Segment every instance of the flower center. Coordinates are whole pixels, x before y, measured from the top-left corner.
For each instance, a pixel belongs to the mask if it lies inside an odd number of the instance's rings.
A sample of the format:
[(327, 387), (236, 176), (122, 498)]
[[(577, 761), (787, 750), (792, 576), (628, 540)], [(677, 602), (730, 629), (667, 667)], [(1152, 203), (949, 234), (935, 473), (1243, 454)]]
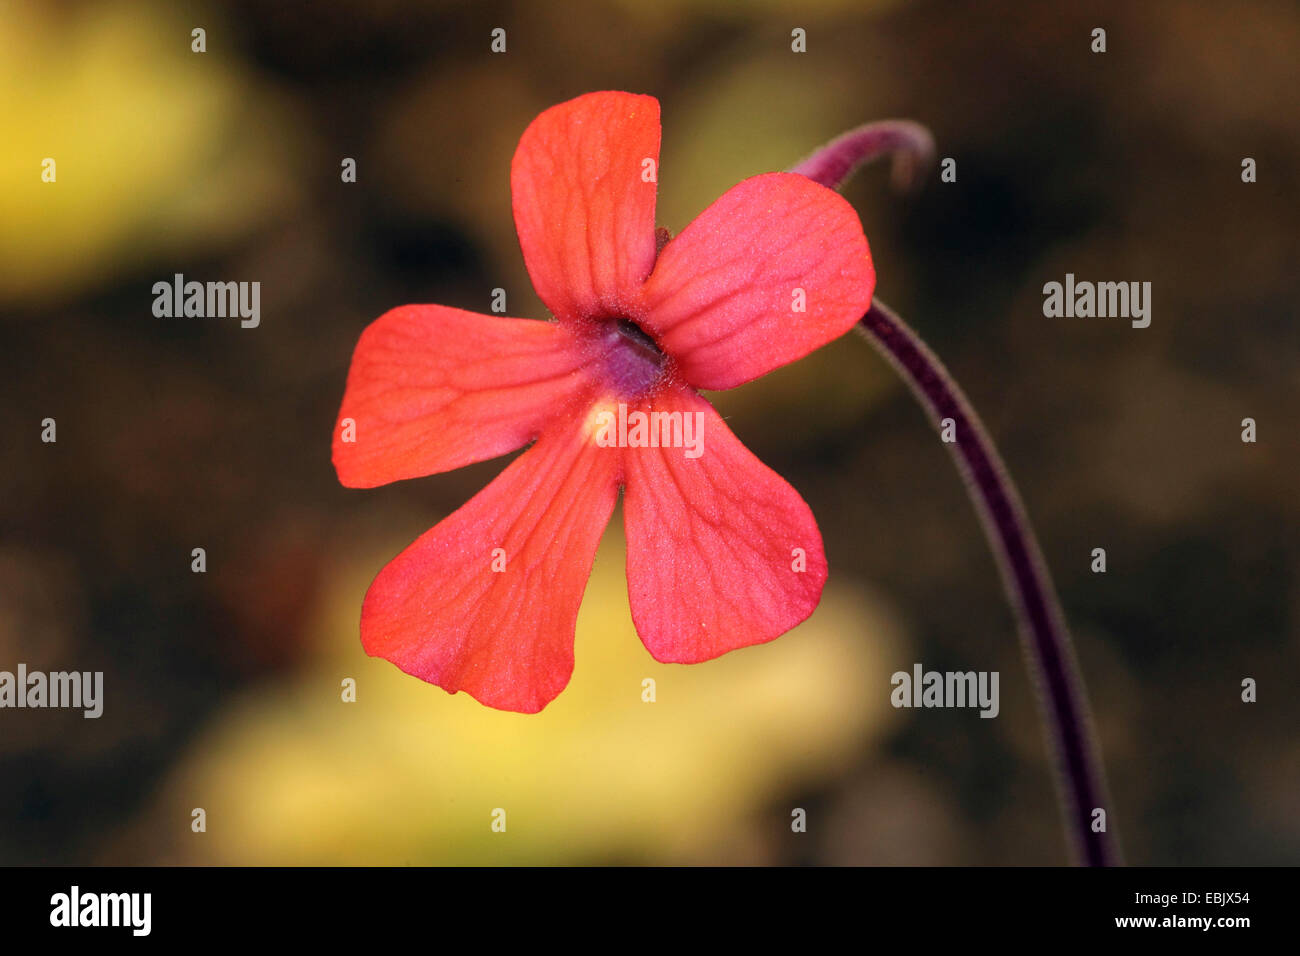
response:
[(652, 338), (631, 321), (624, 318), (615, 318), (602, 323), (600, 332), (603, 361), (610, 386), (621, 396), (631, 398), (640, 396), (652, 388), (662, 377), (667, 359)]

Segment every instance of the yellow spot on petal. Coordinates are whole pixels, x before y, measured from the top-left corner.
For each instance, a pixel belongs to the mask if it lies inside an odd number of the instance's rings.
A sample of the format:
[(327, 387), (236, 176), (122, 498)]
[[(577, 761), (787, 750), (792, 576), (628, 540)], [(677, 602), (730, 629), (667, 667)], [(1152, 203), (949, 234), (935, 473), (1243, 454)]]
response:
[(613, 399), (605, 398), (594, 403), (585, 420), (582, 429), (589, 443), (605, 447), (613, 447), (617, 442), (618, 406)]

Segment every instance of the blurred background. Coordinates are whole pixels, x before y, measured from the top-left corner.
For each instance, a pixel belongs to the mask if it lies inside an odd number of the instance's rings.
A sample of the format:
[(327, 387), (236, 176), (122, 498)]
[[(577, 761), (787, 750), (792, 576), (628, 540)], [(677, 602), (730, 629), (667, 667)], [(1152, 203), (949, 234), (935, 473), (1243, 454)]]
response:
[[(361, 652), (360, 598), (382, 564), (492, 479), (503, 461), (365, 492), (342, 489), (330, 465), (330, 438), (352, 350), (364, 326), (392, 306), (424, 301), (487, 312), (493, 287), (507, 288), (511, 315), (544, 316), (523, 269), (510, 215), (509, 162), (520, 133), (541, 109), (591, 89), (627, 89), (660, 97), (664, 124), (658, 219), (675, 232), (737, 180), (790, 165), (827, 139), (866, 120), (905, 116), (928, 124), (959, 178), (900, 196), (879, 164), (846, 188), (872, 243), (882, 298), (900, 310), (948, 363), (988, 425), (1020, 487), (1058, 584), (1091, 695), (1127, 860), (1139, 864), (1300, 863), (1300, 552), (1297, 215), (1300, 211), (1300, 9), (1293, 3), (776, 2), (581, 0), (563, 6), (517, 2), (121, 3), (6, 0), (0, 22), (0, 434), (0, 669), (104, 671), (105, 712), (0, 711), (0, 863), (592, 863), (1055, 864), (1067, 860), (1043, 735), (998, 574), (955, 470), (907, 391), (865, 342), (850, 335), (797, 364), (715, 399), (742, 440), (801, 491), (820, 520), (832, 569), (823, 605), (807, 623), (778, 641), (689, 668), (655, 664), (627, 617), (620, 516), (606, 533), (577, 629), (577, 666), (571, 686), (538, 717), (499, 713), (420, 682)], [(890, 674), (919, 662), (932, 669), (1001, 671), (1001, 716), (889, 707)], [(1153, 322), (1043, 318), (1041, 286), (1069, 272), (1083, 279), (1153, 282)], [(262, 323), (153, 316), (151, 286), (179, 272), (195, 280), (260, 281)], [(42, 158), (57, 158), (57, 183), (40, 182)], [(488, 52), (494, 27), (507, 30), (507, 53)], [(1244, 677), (1259, 681), (1259, 702), (1240, 701)], [(1092, 548), (1107, 549), (1107, 573), (1090, 572)], [(1257, 160), (1258, 183), (1241, 183), (1242, 158)], [(490, 832), (492, 809), (508, 811), (507, 834)], [(1091, 53), (1091, 30), (1106, 28), (1108, 52)], [(38, 440), (44, 418), (57, 420), (57, 444)], [(1258, 421), (1258, 443), (1239, 440), (1246, 416)], [(194, 547), (207, 549), (207, 573), (190, 572)], [(357, 160), (357, 182), (340, 182), (343, 158)], [(791, 833), (793, 809), (807, 810), (808, 832)], [(191, 53), (193, 28), (206, 29), (207, 53)], [(807, 53), (791, 52), (793, 28), (807, 30)], [(191, 832), (192, 809), (206, 810), (207, 832)], [(340, 701), (343, 679), (357, 681), (356, 703)], [(646, 677), (657, 680), (657, 703), (641, 702)]]

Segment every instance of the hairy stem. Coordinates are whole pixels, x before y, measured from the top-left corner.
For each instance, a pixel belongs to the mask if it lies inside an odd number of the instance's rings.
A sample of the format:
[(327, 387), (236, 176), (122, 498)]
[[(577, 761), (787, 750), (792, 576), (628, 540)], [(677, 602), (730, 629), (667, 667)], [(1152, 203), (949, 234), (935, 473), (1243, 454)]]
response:
[(885, 120), (865, 124), (836, 138), (789, 170), (805, 176), (831, 188), (836, 188), (850, 177), (858, 168), (882, 156), (891, 155), (893, 160), (891, 171), (893, 184), (898, 188), (913, 187), (933, 160), (935, 148), (932, 135), (924, 125), (908, 120)]
[(1077, 860), (1094, 867), (1119, 863), (1118, 849), (1109, 833), (1093, 831), (1093, 810), (1101, 808), (1110, 816), (1099, 750), (1093, 737), (1086, 699), (1069, 635), (1050, 576), (1017, 490), (973, 408), (941, 362), (892, 310), (877, 300), (856, 328), (883, 353), (908, 384), (938, 429), (945, 418), (953, 422), (956, 440), (948, 445), (970, 492), (998, 562), (1004, 584), (1019, 622), (1024, 648), (1036, 680), (1040, 707), (1049, 728), (1065, 822)]
[[(856, 327), (890, 362), (912, 390), (938, 429), (949, 418), (955, 429), (955, 441), (947, 444), (970, 493), (997, 561), (1005, 589), (1015, 614), (1049, 739), (1066, 831), (1075, 859), (1093, 867), (1119, 864), (1118, 844), (1109, 831), (1094, 832), (1093, 810), (1104, 810), (1107, 829), (1111, 822), (1103, 768), (1073, 647), (1055, 589), (1019, 495), (995, 447), (963, 392), (936, 356), (894, 312), (877, 299)], [(837, 138), (791, 169), (830, 188), (838, 188), (860, 166), (886, 155), (894, 156), (894, 185), (913, 185), (934, 157), (934, 140), (926, 128), (910, 121), (892, 120), (864, 125)]]

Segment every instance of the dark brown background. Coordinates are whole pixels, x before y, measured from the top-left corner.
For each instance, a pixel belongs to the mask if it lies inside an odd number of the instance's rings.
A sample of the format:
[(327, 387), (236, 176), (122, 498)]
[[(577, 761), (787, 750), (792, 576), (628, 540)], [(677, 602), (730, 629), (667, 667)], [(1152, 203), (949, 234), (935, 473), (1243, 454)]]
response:
[[(511, 314), (543, 315), (524, 274), (509, 215), (508, 161), (521, 131), (542, 108), (585, 91), (613, 87), (658, 95), (664, 114), (659, 220), (675, 231), (736, 180), (787, 165), (848, 126), (894, 115), (928, 123), (959, 179), (900, 197), (877, 166), (846, 188), (873, 245), (881, 296), (901, 311), (949, 364), (997, 439), (1033, 516), (1075, 634), (1105, 750), (1117, 824), (1130, 862), (1148, 864), (1296, 863), (1300, 856), (1299, 552), (1296, 226), (1300, 12), (1293, 3), (731, 3), (702, 0), (536, 3), (249, 3), (223, 5), (22, 3), (0, 23), (0, 77), (13, 94), (0, 124), (8, 212), (0, 213), (4, 467), (0, 471), (0, 668), (104, 670), (108, 701), (99, 722), (62, 712), (0, 712), (0, 861), (1057, 863), (1065, 858), (1043, 746), (1013, 628), (980, 528), (944, 451), (886, 365), (853, 336), (718, 401), (738, 435), (803, 493), (822, 523), (837, 599), (859, 608), (692, 673), (689, 688), (651, 661), (622, 627), (617, 584), (593, 584), (591, 638), (580, 628), (576, 682), (512, 752), (518, 720), (397, 676), (362, 654), (354, 629), (361, 591), (385, 559), (487, 483), (501, 462), (365, 493), (341, 489), (329, 464), (329, 439), (352, 347), (365, 324), (398, 303), (433, 302), (486, 311), (492, 287), (508, 289)], [(1002, 672), (1002, 715), (888, 709), (888, 673), (912, 665)], [(173, 275), (262, 282), (262, 324), (152, 317), (151, 285)], [(1043, 318), (1041, 286), (1069, 272), (1082, 279), (1153, 282), (1153, 322)], [(628, 682), (603, 691), (582, 670), (608, 641), (628, 644)], [(519, 807), (506, 840), (490, 843), (488, 812)], [(640, 703), (640, 673), (663, 675), (658, 711)], [(825, 667), (845, 660), (862, 685), (830, 687)], [(338, 703), (339, 679), (359, 678), (359, 704)], [(40, 158), (59, 159), (59, 183), (39, 184)], [(789, 833), (791, 807), (809, 810), (809, 833)], [(489, 55), (489, 30), (507, 28), (508, 53)], [(192, 547), (207, 547), (209, 573), (189, 573)], [(341, 157), (357, 158), (359, 182), (339, 183)], [(209, 809), (209, 833), (190, 833), (193, 806)], [(1108, 573), (1089, 573), (1091, 548), (1107, 548)], [(208, 30), (206, 55), (188, 51), (192, 26)], [(1241, 678), (1259, 680), (1259, 703), (1240, 702)], [(601, 565), (620, 562), (616, 518)], [(58, 420), (57, 445), (38, 441), (44, 417)], [(789, 52), (794, 26), (808, 30), (808, 53)], [(1089, 52), (1095, 26), (1108, 29), (1108, 53)], [(1239, 441), (1245, 416), (1258, 420), (1258, 444)], [(1244, 156), (1258, 160), (1258, 183), (1240, 182)], [(742, 752), (743, 774), (719, 761)]]

